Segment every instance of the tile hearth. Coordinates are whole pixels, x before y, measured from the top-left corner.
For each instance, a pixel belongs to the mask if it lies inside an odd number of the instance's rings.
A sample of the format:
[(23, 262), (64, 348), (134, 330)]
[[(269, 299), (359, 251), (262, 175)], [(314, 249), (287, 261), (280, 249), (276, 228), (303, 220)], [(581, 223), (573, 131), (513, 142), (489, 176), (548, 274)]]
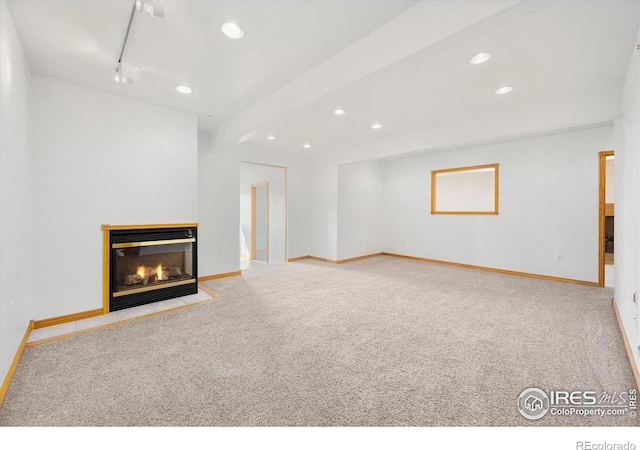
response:
[(65, 335), (98, 327), (145, 316), (156, 313), (212, 300), (216, 298), (201, 289), (198, 289), (198, 293), (139, 306), (112, 312), (108, 314), (42, 328), (35, 329), (30, 333), (27, 344), (47, 339), (54, 338)]

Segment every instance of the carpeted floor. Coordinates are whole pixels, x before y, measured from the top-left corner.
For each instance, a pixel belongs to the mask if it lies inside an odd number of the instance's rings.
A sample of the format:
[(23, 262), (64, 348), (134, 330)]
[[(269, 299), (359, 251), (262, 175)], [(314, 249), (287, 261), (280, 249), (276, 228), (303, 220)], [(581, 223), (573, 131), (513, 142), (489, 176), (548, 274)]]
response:
[(636, 387), (611, 304), (612, 290), (503, 275), (382, 256), (337, 266), (308, 260), (249, 269), (242, 276), (206, 282), (206, 286), (222, 294), (220, 300), (127, 323), (26, 349), (0, 413), (0, 426), (566, 426), (638, 426), (638, 420), (625, 417), (546, 416), (537, 422), (524, 419), (516, 408), (517, 397), (526, 387), (617, 393)]

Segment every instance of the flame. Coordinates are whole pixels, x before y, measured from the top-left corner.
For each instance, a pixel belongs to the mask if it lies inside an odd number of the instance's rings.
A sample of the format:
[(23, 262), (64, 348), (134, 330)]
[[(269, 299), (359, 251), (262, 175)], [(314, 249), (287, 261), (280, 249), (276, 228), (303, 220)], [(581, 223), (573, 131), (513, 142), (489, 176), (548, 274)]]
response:
[(159, 281), (163, 280), (163, 271), (161, 263), (160, 265), (159, 263), (156, 269), (157, 277), (157, 278)]
[(144, 278), (145, 272), (145, 267), (143, 266), (139, 266), (136, 271), (136, 274), (142, 278)]

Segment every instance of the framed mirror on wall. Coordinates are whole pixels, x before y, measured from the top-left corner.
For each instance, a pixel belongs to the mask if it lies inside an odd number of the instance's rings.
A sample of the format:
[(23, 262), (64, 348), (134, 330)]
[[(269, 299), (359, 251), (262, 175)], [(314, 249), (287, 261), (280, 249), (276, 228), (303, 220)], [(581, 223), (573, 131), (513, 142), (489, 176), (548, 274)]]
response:
[(499, 169), (499, 164), (481, 165), (437, 170), (431, 171), (431, 214), (477, 214), (498, 215)]

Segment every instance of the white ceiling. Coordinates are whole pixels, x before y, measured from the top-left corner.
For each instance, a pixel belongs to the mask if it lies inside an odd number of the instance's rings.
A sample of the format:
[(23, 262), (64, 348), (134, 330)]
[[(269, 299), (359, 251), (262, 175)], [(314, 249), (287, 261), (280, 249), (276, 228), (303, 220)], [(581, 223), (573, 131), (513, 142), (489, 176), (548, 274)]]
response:
[[(7, 3), (34, 73), (201, 116), (211, 116), (210, 124), (216, 125), (234, 116), (380, 26), (415, 3), (407, 1), (362, 1), (358, 0), (310, 1), (230, 1), (204, 0), (188, 1), (162, 0), (166, 18), (160, 19), (144, 13), (135, 15), (123, 59), (125, 72), (130, 72), (135, 82), (131, 85), (114, 83), (114, 73), (131, 13), (134, 0), (15, 0)], [(238, 40), (229, 39), (220, 32), (220, 26), (227, 21), (236, 21), (245, 28), (245, 36)], [(180, 95), (172, 87), (180, 82), (195, 89), (191, 96)]]
[[(393, 0), (177, 1), (163, 0), (165, 20), (143, 14), (136, 14), (123, 61), (136, 83), (130, 85), (113, 83), (114, 71), (134, 0), (82, 1), (16, 0), (7, 2), (34, 73), (197, 115), (201, 128), (211, 130), (220, 142), (242, 142), (273, 149), (310, 153), (328, 149), (346, 149), (363, 146), (477, 116), (495, 115), (621, 87), (637, 34), (640, 2), (636, 0), (538, 1), (403, 1)], [(246, 36), (236, 41), (220, 34), (221, 23), (232, 20), (242, 24)], [(479, 51), (490, 51), (494, 56), (485, 64), (473, 66), (467, 60)], [(189, 95), (178, 94), (172, 87), (178, 83), (188, 84), (195, 91)], [(511, 94), (498, 96), (492, 92), (503, 84), (515, 87)], [(331, 112), (341, 106), (348, 114), (338, 117)], [(369, 128), (374, 121), (384, 125), (379, 131)], [(301, 148), (306, 141), (313, 146), (308, 151)], [(265, 139), (270, 133), (278, 138), (272, 141)]]

